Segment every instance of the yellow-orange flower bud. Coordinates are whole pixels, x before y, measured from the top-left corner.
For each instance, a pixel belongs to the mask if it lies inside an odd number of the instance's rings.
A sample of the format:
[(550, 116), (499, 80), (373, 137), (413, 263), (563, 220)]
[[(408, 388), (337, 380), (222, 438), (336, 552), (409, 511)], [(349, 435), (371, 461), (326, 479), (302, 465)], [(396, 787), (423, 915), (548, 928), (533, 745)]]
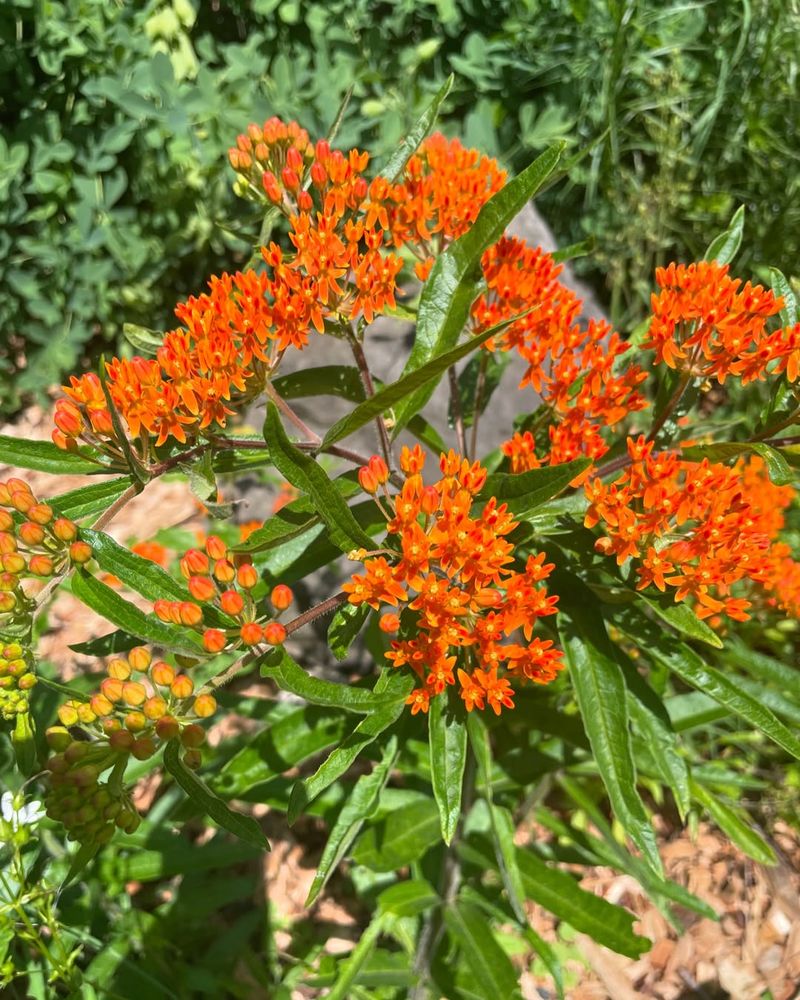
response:
[(203, 614), (201, 608), (197, 605), (191, 602), (180, 602), (178, 607), (180, 623), (187, 626), (197, 626), (202, 622)]
[(211, 601), (215, 596), (217, 592), (213, 583), (208, 577), (202, 576), (192, 576), (188, 582), (188, 588), (191, 594), (197, 601), (204, 602)]
[(164, 661), (156, 661), (150, 669), (150, 676), (154, 684), (161, 686), (169, 686), (172, 682), (175, 676), (175, 671), (173, 667)]
[(132, 707), (137, 707), (143, 704), (147, 697), (147, 692), (145, 688), (141, 683), (133, 681), (123, 682), (122, 689), (122, 700), (128, 705)]
[(29, 520), (39, 525), (48, 525), (53, 519), (53, 509), (47, 504), (41, 502), (31, 506), (27, 512)]
[[(0, 564), (6, 572), (17, 575), (21, 574), (26, 568), (26, 560), (19, 552), (12, 552), (0, 556)], [(41, 573), (36, 573), (36, 569), (47, 568), (45, 563), (42, 567), (41, 562), (37, 562), (35, 567), (31, 566), (31, 572), (35, 575), (51, 575), (47, 572)], [(47, 557), (35, 555), (31, 557), (31, 564), (36, 560), (47, 559)], [(50, 570), (52, 573), (52, 561), (50, 560)]]
[(205, 546), (206, 552), (210, 558), (216, 561), (225, 558), (227, 554), (227, 546), (219, 536), (211, 535), (206, 539)]
[(69, 555), (71, 560), (78, 564), (84, 564), (92, 558), (92, 550), (90, 545), (83, 541), (74, 541), (69, 548)]
[(209, 571), (209, 561), (207, 555), (203, 552), (197, 549), (190, 549), (184, 555), (180, 561), (180, 565), (181, 573), (187, 580), (194, 576), (199, 576), (208, 575)]
[(112, 677), (102, 679), (100, 686), (101, 691), (110, 701), (115, 702), (122, 700), (123, 692), (123, 680)]
[(132, 756), (138, 760), (145, 760), (151, 757), (155, 753), (156, 749), (155, 741), (150, 736), (144, 736), (134, 740), (130, 750)]
[(241, 594), (237, 591), (232, 589), (224, 592), (220, 598), (220, 604), (223, 611), (230, 615), (235, 616), (239, 615), (242, 611), (244, 606), (244, 600)]
[(203, 644), (205, 649), (211, 653), (216, 653), (222, 651), (227, 644), (227, 638), (222, 630), (210, 628), (205, 631), (203, 635)]
[(166, 713), (168, 709), (166, 701), (163, 697), (156, 695), (147, 699), (142, 706), (142, 710), (145, 716), (150, 720), (157, 720), (163, 717)]
[(387, 613), (382, 616), (379, 621), (379, 627), (384, 633), (391, 634), (398, 632), (400, 627), (400, 619), (398, 615), (391, 613)]
[(118, 658), (114, 658), (108, 664), (106, 669), (109, 677), (120, 681), (127, 680), (131, 674), (131, 667), (129, 663), (126, 659)]
[(155, 730), (157, 735), (161, 740), (166, 741), (171, 740), (180, 734), (180, 724), (173, 716), (165, 715), (156, 721)]
[(194, 687), (193, 681), (186, 674), (179, 674), (173, 680), (170, 686), (170, 692), (175, 698), (182, 699), (188, 697), (193, 693)]
[(251, 563), (245, 563), (238, 568), (237, 575), (237, 581), (241, 587), (248, 590), (254, 587), (258, 581), (258, 573)]
[(125, 717), (124, 724), (127, 729), (133, 732), (138, 732), (146, 728), (148, 723), (145, 715), (139, 711), (131, 711)]
[(76, 524), (68, 518), (60, 517), (55, 520), (51, 529), (55, 537), (62, 542), (69, 542), (74, 541), (77, 536), (78, 529)]
[(193, 710), (196, 715), (201, 718), (207, 718), (215, 713), (217, 705), (215, 698), (209, 694), (201, 694), (195, 700), (193, 706)]
[(282, 644), (285, 640), (287, 635), (286, 628), (278, 622), (270, 622), (265, 625), (263, 630), (264, 640), (271, 645), (275, 646)]
[(270, 600), (274, 608), (279, 611), (283, 611), (289, 607), (294, 599), (292, 590), (286, 584), (278, 584), (273, 589), (270, 596)]
[(17, 533), (19, 537), (26, 545), (31, 546), (39, 545), (44, 541), (45, 533), (42, 526), (32, 521), (27, 521), (19, 526)]
[(235, 567), (227, 558), (223, 558), (216, 561), (214, 566), (213, 573), (214, 577), (221, 583), (231, 583), (235, 578)]
[(257, 644), (263, 639), (263, 629), (261, 625), (253, 622), (243, 625), (240, 631), (240, 636), (244, 645), (251, 646)]
[(130, 731), (122, 729), (112, 732), (109, 736), (109, 744), (112, 749), (125, 752), (129, 751), (134, 741), (134, 736)]
[(152, 655), (148, 649), (140, 646), (132, 648), (128, 654), (128, 660), (132, 668), (142, 672), (146, 670), (151, 663)]

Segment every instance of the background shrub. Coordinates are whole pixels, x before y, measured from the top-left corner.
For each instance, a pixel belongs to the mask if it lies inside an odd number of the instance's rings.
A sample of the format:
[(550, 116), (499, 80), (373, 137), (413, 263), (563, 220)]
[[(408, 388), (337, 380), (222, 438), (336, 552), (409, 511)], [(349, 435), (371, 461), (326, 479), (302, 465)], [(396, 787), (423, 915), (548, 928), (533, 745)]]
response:
[(720, 6), (643, 0), (402, 0), (398, 2), (251, 0), (214, 5), (177, 0), (124, 4), (77, 0), (44, 4), (17, 0), (0, 9), (0, 376), (0, 411), (11, 415), (22, 403), (117, 342), (124, 321), (164, 329), (178, 298), (201, 288), (208, 274), (247, 260), (250, 247), (222, 221), (232, 216), (231, 176), (223, 155), (231, 137), (248, 122), (273, 115), (297, 118), (314, 133), (325, 132), (347, 87), (356, 91), (340, 141), (388, 151), (450, 70), (458, 77), (444, 114), (445, 127), (517, 168), (557, 136), (592, 146), (590, 155), (571, 167), (569, 185), (542, 197), (539, 204), (564, 245), (593, 235), (597, 249), (578, 266), (590, 278), (609, 275), (605, 293), (614, 321), (623, 325), (639, 318), (656, 263), (696, 257), (739, 202), (748, 204), (748, 255), (740, 262), (744, 273), (768, 259), (789, 274), (798, 273), (800, 109), (795, 87), (800, 21), (798, 4), (751, 0)]

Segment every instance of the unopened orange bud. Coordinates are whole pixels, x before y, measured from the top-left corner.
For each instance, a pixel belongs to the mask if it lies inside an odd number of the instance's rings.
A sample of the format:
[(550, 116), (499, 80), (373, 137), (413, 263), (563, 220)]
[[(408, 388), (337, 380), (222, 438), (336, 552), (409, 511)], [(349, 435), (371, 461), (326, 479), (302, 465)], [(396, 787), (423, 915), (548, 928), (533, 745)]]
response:
[(150, 736), (145, 736), (134, 740), (130, 751), (133, 757), (138, 760), (146, 760), (153, 756), (156, 750), (155, 741)]
[(76, 524), (68, 518), (61, 517), (54, 521), (51, 529), (55, 537), (59, 540), (65, 542), (72, 542), (77, 536), (78, 529)]
[(89, 417), (93, 430), (100, 435), (112, 436), (114, 431), (112, 419), (109, 410), (102, 408), (89, 410)]
[(194, 687), (193, 681), (186, 674), (180, 674), (175, 677), (170, 686), (170, 691), (173, 697), (180, 699), (188, 697), (193, 693)]
[(103, 694), (95, 694), (90, 700), (90, 704), (93, 712), (99, 717), (111, 715), (114, 710), (112, 702)]
[(157, 661), (152, 666), (150, 670), (150, 676), (154, 684), (161, 686), (169, 686), (172, 682), (175, 676), (175, 671), (173, 667), (164, 661)]
[(391, 634), (398, 632), (400, 628), (400, 619), (397, 614), (387, 613), (382, 616), (379, 621), (379, 627), (384, 633)]
[(217, 704), (213, 696), (209, 694), (201, 694), (195, 700), (193, 706), (193, 710), (196, 715), (201, 718), (206, 718), (212, 716), (216, 710)]
[(330, 146), (328, 141), (324, 139), (321, 139), (317, 141), (315, 148), (315, 153), (317, 160), (325, 162), (330, 158), (331, 154)]
[(261, 642), (263, 635), (263, 629), (261, 625), (254, 622), (243, 625), (240, 631), (240, 637), (245, 645), (251, 646)]
[(239, 586), (248, 590), (254, 587), (258, 581), (258, 574), (253, 565), (249, 563), (245, 563), (238, 568), (237, 575), (237, 579)]
[(286, 584), (278, 584), (273, 589), (271, 593), (270, 600), (274, 608), (279, 611), (283, 611), (289, 607), (293, 601), (293, 592)]
[(241, 594), (235, 590), (227, 590), (220, 596), (220, 604), (223, 611), (232, 616), (237, 616), (242, 612), (244, 605), (244, 600)]
[(128, 661), (133, 669), (143, 672), (148, 668), (152, 659), (152, 655), (148, 649), (144, 647), (135, 647), (128, 652)]
[(69, 557), (75, 563), (80, 564), (84, 564), (92, 558), (92, 550), (90, 545), (83, 541), (74, 541), (69, 548)]
[(312, 164), (310, 170), (310, 176), (315, 187), (321, 188), (327, 183), (327, 173), (323, 164), (316, 160)]
[(479, 606), (484, 608), (493, 607), (500, 603), (502, 599), (502, 594), (498, 590), (491, 588), (483, 588), (474, 594), (474, 600)]
[(48, 525), (53, 519), (53, 509), (47, 504), (43, 503), (39, 503), (29, 508), (27, 515), (29, 520), (39, 525)]
[(218, 629), (208, 629), (204, 632), (203, 639), (203, 643), (204, 647), (209, 653), (216, 653), (222, 651), (227, 644), (227, 639), (224, 633)]
[(31, 521), (27, 521), (20, 525), (18, 532), (19, 537), (26, 545), (31, 546), (39, 545), (44, 541), (45, 533), (42, 526)]
[(310, 212), (313, 208), (313, 199), (307, 190), (300, 190), (296, 197), (297, 205), (299, 212)]
[(189, 602), (179, 602), (179, 619), (181, 624), (193, 627), (199, 625), (202, 621), (203, 614), (201, 608), (196, 604)]
[(144, 714), (139, 711), (131, 711), (125, 717), (124, 722), (125, 728), (132, 732), (138, 732), (146, 728), (147, 724), (147, 720)]
[(234, 565), (227, 559), (223, 558), (216, 561), (214, 566), (213, 573), (214, 577), (221, 583), (231, 583), (235, 578), (236, 573)]
[(30, 492), (20, 490), (11, 493), (10, 500), (10, 505), (20, 513), (26, 513), (36, 505), (36, 501)]
[[(33, 497), (32, 489), (26, 481), (17, 477), (10, 477), (5, 484), (8, 489), (10, 494), (17, 492), (25, 493)], [(36, 501), (34, 497), (34, 504)]]
[(262, 185), (267, 196), (272, 202), (278, 204), (281, 200), (281, 189), (276, 177), (271, 171), (265, 171), (262, 175)]
[(166, 700), (162, 697), (157, 695), (147, 699), (142, 706), (142, 710), (146, 718), (152, 721), (160, 719), (167, 713), (168, 708)]
[(271, 622), (264, 626), (263, 632), (265, 641), (271, 645), (276, 646), (281, 644), (285, 641), (287, 634), (285, 627), (278, 622)]
[(205, 548), (208, 556), (215, 561), (226, 557), (227, 553), (227, 546), (219, 536), (211, 535), (206, 539)]
[(380, 485), (382, 485), (388, 481), (389, 475), (389, 471), (384, 459), (374, 454), (369, 460), (368, 467), (373, 474)]
[(154, 604), (153, 610), (157, 618), (163, 622), (167, 622), (171, 621), (171, 606), (172, 602), (164, 599), (158, 599)]
[(598, 554), (609, 555), (613, 548), (613, 543), (610, 538), (602, 537), (596, 540), (594, 544), (594, 549)]
[(156, 721), (155, 729), (157, 736), (163, 741), (167, 741), (177, 737), (180, 733), (180, 724), (174, 717), (166, 715)]
[(204, 729), (199, 725), (195, 723), (190, 723), (184, 727), (181, 733), (181, 742), (184, 747), (191, 748), (197, 748), (203, 745), (206, 737)]
[(74, 438), (80, 435), (85, 425), (82, 415), (79, 409), (75, 404), (68, 400), (59, 400), (56, 406), (54, 416), (54, 422), (58, 430), (67, 438)]
[(201, 551), (196, 549), (190, 549), (184, 555), (180, 561), (180, 568), (183, 575), (187, 580), (193, 576), (209, 575), (209, 561), (207, 555)]
[(145, 688), (141, 683), (133, 681), (123, 682), (122, 689), (122, 700), (128, 705), (132, 707), (137, 707), (143, 704), (147, 697), (147, 692)]
[(54, 571), (54, 564), (52, 559), (48, 556), (40, 554), (36, 554), (31, 557), (29, 563), (29, 571), (36, 576), (47, 577), (52, 576)]
[(297, 172), (301, 171), (303, 167), (303, 160), (302, 156), (297, 148), (291, 145), (286, 152), (286, 166)]
[(13, 610), (17, 604), (17, 600), (13, 593), (5, 592), (0, 592), (0, 613), (7, 613)]
[(204, 602), (209, 602), (215, 597), (217, 592), (215, 587), (210, 578), (202, 576), (192, 576), (188, 582), (188, 588), (191, 594), (197, 601)]
[(422, 491), (420, 500), (420, 504), (422, 512), (429, 516), (435, 514), (439, 507), (440, 499), (438, 491), (432, 486), (425, 486)]
[(281, 180), (286, 188), (291, 191), (297, 191), (300, 186), (300, 179), (296, 171), (286, 166), (281, 172)]
[(13, 530), (14, 520), (11, 514), (4, 510), (0, 510), (0, 531), (6, 532)]
[(109, 735), (109, 744), (115, 751), (129, 752), (134, 742), (134, 736), (130, 731), (122, 729), (114, 732)]
[(9, 592), (15, 590), (19, 584), (19, 579), (15, 574), (5, 571), (0, 572), (0, 593)]
[(247, 130), (250, 140), (255, 143), (263, 141), (263, 131), (256, 123), (250, 123)]
[(110, 678), (122, 681), (127, 680), (131, 674), (131, 667), (128, 661), (122, 658), (114, 658), (108, 664), (106, 669)]
[[(19, 575), (25, 570), (27, 564), (25, 559), (19, 552), (12, 552), (0, 556), (0, 564), (7, 573)], [(45, 559), (48, 557), (38, 556), (31, 557), (31, 566), (33, 566), (34, 560)], [(38, 574), (35, 569), (31, 567), (31, 572), (35, 575), (42, 575), (47, 576), (49, 573)], [(50, 561), (50, 568), (52, 572), (52, 561)], [(41, 565), (37, 563), (37, 566)]]
[(369, 494), (373, 494), (377, 493), (379, 485), (374, 473), (370, 470), (368, 466), (364, 466), (358, 469), (358, 477), (359, 483), (364, 491)]
[(103, 730), (106, 734), (110, 734), (122, 730), (122, 723), (117, 718), (107, 717), (102, 720), (102, 726)]
[(268, 145), (263, 142), (258, 142), (255, 146), (254, 154), (257, 161), (264, 163), (268, 161), (270, 157), (270, 151)]
[(241, 134), (237, 138), (237, 148), (245, 152), (249, 151), (252, 147), (252, 140), (249, 135)]
[(113, 677), (108, 677), (101, 680), (100, 688), (101, 692), (110, 700), (114, 702), (122, 700), (123, 694), (123, 680)]

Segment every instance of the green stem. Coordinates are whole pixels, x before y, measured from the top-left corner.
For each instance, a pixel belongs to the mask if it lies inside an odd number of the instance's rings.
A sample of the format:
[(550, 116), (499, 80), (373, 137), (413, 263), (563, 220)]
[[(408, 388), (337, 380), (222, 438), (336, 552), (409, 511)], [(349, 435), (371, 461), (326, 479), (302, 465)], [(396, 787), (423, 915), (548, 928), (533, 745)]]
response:
[(662, 410), (656, 417), (648, 435), (648, 441), (653, 441), (682, 398), (691, 380), (691, 374), (686, 371), (682, 376), (674, 392)]

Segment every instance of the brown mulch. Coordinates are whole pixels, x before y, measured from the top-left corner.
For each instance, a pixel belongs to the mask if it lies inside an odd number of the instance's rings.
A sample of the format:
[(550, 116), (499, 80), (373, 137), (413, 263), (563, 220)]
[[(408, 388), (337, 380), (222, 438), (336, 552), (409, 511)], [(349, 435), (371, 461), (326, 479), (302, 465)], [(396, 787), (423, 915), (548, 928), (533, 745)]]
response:
[[(716, 922), (687, 911), (680, 914), (685, 930), (678, 935), (633, 879), (602, 867), (583, 870), (582, 887), (631, 910), (637, 917), (636, 930), (653, 940), (653, 948), (636, 961), (616, 955), (581, 935), (574, 936), (564, 959), (568, 1000), (691, 1000), (756, 1000), (770, 990), (773, 1000), (800, 1000), (800, 840), (796, 831), (778, 822), (770, 833), (780, 863), (769, 869), (748, 859), (711, 826), (702, 823), (694, 840), (686, 830), (669, 836), (664, 828), (660, 846), (667, 876), (709, 903), (721, 918)], [(315, 871), (300, 834), (288, 829), (283, 819), (262, 809), (274, 850), (264, 860), (264, 878), (269, 896), (285, 926), (305, 917), (304, 901)], [(120, 543), (149, 539), (161, 528), (181, 523), (191, 528), (204, 526), (197, 505), (184, 482), (154, 482), (119, 514), (108, 530)], [(108, 630), (108, 625), (64, 592), (51, 605), (48, 633), (41, 639), (41, 655), (60, 665), (67, 677), (90, 663), (69, 650), (69, 645)], [(329, 932), (327, 950), (333, 954), (349, 951), (359, 937), (355, 919), (332, 898), (324, 896), (313, 911), (313, 920)], [(85, 477), (58, 477), (0, 466), (0, 479), (19, 474), (43, 497), (72, 489), (87, 481)], [(554, 996), (549, 978), (526, 957), (522, 980), (525, 1000), (538, 1000)], [(30, 438), (47, 438), (50, 419), (42, 411), (32, 407), (17, 423), (0, 431)], [(530, 915), (533, 927), (549, 942), (558, 942), (560, 933), (552, 915), (532, 905)], [(288, 945), (289, 932), (280, 930), (278, 948)], [(154, 794), (154, 788), (142, 788), (142, 805)]]

